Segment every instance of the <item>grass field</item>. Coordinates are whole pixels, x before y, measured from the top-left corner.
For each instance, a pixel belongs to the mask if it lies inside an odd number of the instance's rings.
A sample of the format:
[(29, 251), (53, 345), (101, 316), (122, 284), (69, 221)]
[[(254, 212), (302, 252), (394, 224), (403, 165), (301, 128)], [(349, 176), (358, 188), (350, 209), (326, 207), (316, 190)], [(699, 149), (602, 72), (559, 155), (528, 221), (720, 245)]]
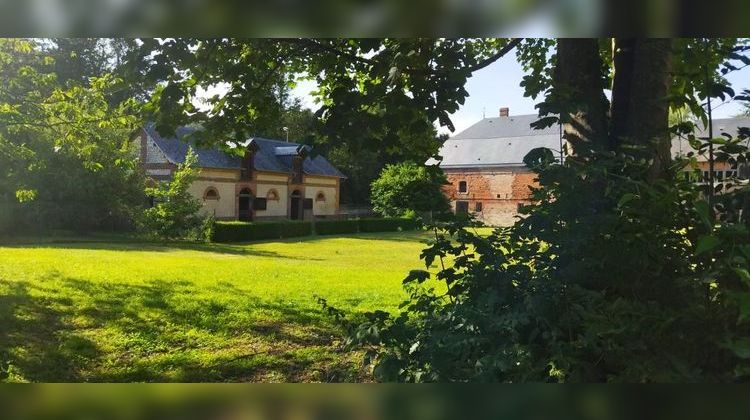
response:
[(410, 269), (423, 267), (418, 257), (427, 233), (398, 233), (362, 234), (349, 237), (311, 237), (306, 239), (236, 245), (168, 245), (114, 241), (0, 245), (0, 380), (9, 381), (349, 381), (366, 380), (359, 354), (340, 350), (341, 333), (321, 311), (313, 295), (325, 297), (332, 305), (351, 312), (379, 309), (392, 310), (406, 297), (400, 283)]

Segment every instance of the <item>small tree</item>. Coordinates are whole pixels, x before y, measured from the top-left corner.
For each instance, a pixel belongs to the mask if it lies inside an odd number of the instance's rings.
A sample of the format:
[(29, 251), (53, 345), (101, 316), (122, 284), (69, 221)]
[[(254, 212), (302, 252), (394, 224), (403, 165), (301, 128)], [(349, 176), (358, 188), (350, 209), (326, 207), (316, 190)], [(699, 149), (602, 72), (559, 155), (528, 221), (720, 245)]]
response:
[(384, 216), (403, 216), (410, 212), (435, 212), (442, 213), (449, 209), (448, 200), (442, 190), (442, 185), (447, 183), (446, 177), (438, 167), (420, 165), (413, 162), (404, 162), (398, 164), (388, 165), (383, 169), (380, 175), (371, 185), (371, 199), (374, 210)]
[(198, 171), (195, 167), (198, 157), (190, 147), (183, 163), (179, 165), (170, 182), (161, 183), (154, 187), (146, 187), (146, 194), (154, 198), (154, 206), (145, 210), (144, 215), (144, 228), (151, 234), (165, 239), (184, 238), (193, 238), (202, 239), (202, 228), (204, 218), (198, 214), (202, 204), (187, 191), (190, 186), (197, 177)]

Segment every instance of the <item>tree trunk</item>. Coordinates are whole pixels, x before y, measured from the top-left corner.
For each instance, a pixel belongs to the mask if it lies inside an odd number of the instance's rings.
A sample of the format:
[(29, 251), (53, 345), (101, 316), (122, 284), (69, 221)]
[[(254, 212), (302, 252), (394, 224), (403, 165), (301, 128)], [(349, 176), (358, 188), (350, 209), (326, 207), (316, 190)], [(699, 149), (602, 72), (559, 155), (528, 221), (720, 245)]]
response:
[(617, 147), (627, 144), (641, 146), (645, 157), (653, 160), (648, 176), (652, 180), (664, 177), (671, 158), (671, 141), (668, 130), (668, 105), (667, 96), (670, 83), (670, 75), (672, 56), (672, 45), (670, 39), (639, 39), (637, 40), (616, 40), (615, 45), (623, 48), (616, 48), (614, 52), (615, 75), (612, 94), (611, 131), (612, 143)]
[(599, 54), (598, 39), (559, 39), (557, 49), (557, 63), (555, 77), (557, 96), (560, 108), (564, 131), (564, 136), (573, 147), (574, 154), (582, 147), (590, 147), (594, 145), (608, 147), (607, 134), (606, 114), (608, 105), (604, 92), (603, 63)]

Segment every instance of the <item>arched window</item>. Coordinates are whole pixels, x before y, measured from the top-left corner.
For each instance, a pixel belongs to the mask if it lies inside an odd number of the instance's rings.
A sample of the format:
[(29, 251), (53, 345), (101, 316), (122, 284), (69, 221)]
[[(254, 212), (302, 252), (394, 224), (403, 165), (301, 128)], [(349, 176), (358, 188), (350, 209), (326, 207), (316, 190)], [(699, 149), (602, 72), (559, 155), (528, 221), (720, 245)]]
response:
[(325, 202), (326, 200), (324, 193), (321, 191), (319, 191), (316, 195), (316, 199), (315, 197), (316, 202), (319, 201)]
[(461, 193), (466, 193), (467, 191), (467, 182), (465, 181), (460, 181), (458, 187), (458, 192)]
[(204, 195), (204, 200), (217, 200), (220, 198), (217, 190), (213, 187), (209, 187), (205, 190)]
[(279, 200), (279, 196), (278, 192), (274, 189), (272, 189), (268, 191), (266, 199), (272, 201), (277, 201)]

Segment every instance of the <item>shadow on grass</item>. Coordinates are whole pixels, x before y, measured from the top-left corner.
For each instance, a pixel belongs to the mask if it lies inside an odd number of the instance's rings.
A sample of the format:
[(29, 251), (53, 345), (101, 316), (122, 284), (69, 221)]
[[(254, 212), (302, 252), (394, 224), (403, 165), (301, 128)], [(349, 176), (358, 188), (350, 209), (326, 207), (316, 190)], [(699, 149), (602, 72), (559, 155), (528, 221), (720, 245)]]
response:
[(59, 381), (79, 381), (85, 379), (78, 375), (82, 367), (99, 357), (101, 353), (92, 341), (76, 333), (74, 329), (63, 321), (64, 312), (56, 309), (55, 306), (64, 306), (70, 303), (70, 299), (60, 298), (36, 298), (29, 294), (28, 284), (0, 281), (3, 286), (8, 286), (9, 293), (0, 295), (0, 380)]
[(318, 258), (292, 256), (275, 252), (248, 248), (246, 245), (213, 243), (209, 244), (182, 242), (148, 242), (124, 241), (112, 242), (78, 240), (74, 241), (68, 241), (37, 243), (12, 243), (6, 244), (0, 243), (0, 247), (11, 248), (36, 249), (72, 249), (145, 252), (172, 252), (178, 250), (184, 250), (242, 256), (251, 256), (292, 259), (297, 260), (323, 260)]
[(0, 280), (0, 380), (125, 382), (136, 381), (355, 381), (361, 376), (360, 366), (338, 350), (340, 331), (317, 309), (299, 307), (279, 302), (268, 302), (225, 283), (223, 294), (208, 298), (196, 298), (194, 285), (187, 281), (156, 281), (140, 285), (97, 283), (73, 278), (58, 278), (31, 283)]

